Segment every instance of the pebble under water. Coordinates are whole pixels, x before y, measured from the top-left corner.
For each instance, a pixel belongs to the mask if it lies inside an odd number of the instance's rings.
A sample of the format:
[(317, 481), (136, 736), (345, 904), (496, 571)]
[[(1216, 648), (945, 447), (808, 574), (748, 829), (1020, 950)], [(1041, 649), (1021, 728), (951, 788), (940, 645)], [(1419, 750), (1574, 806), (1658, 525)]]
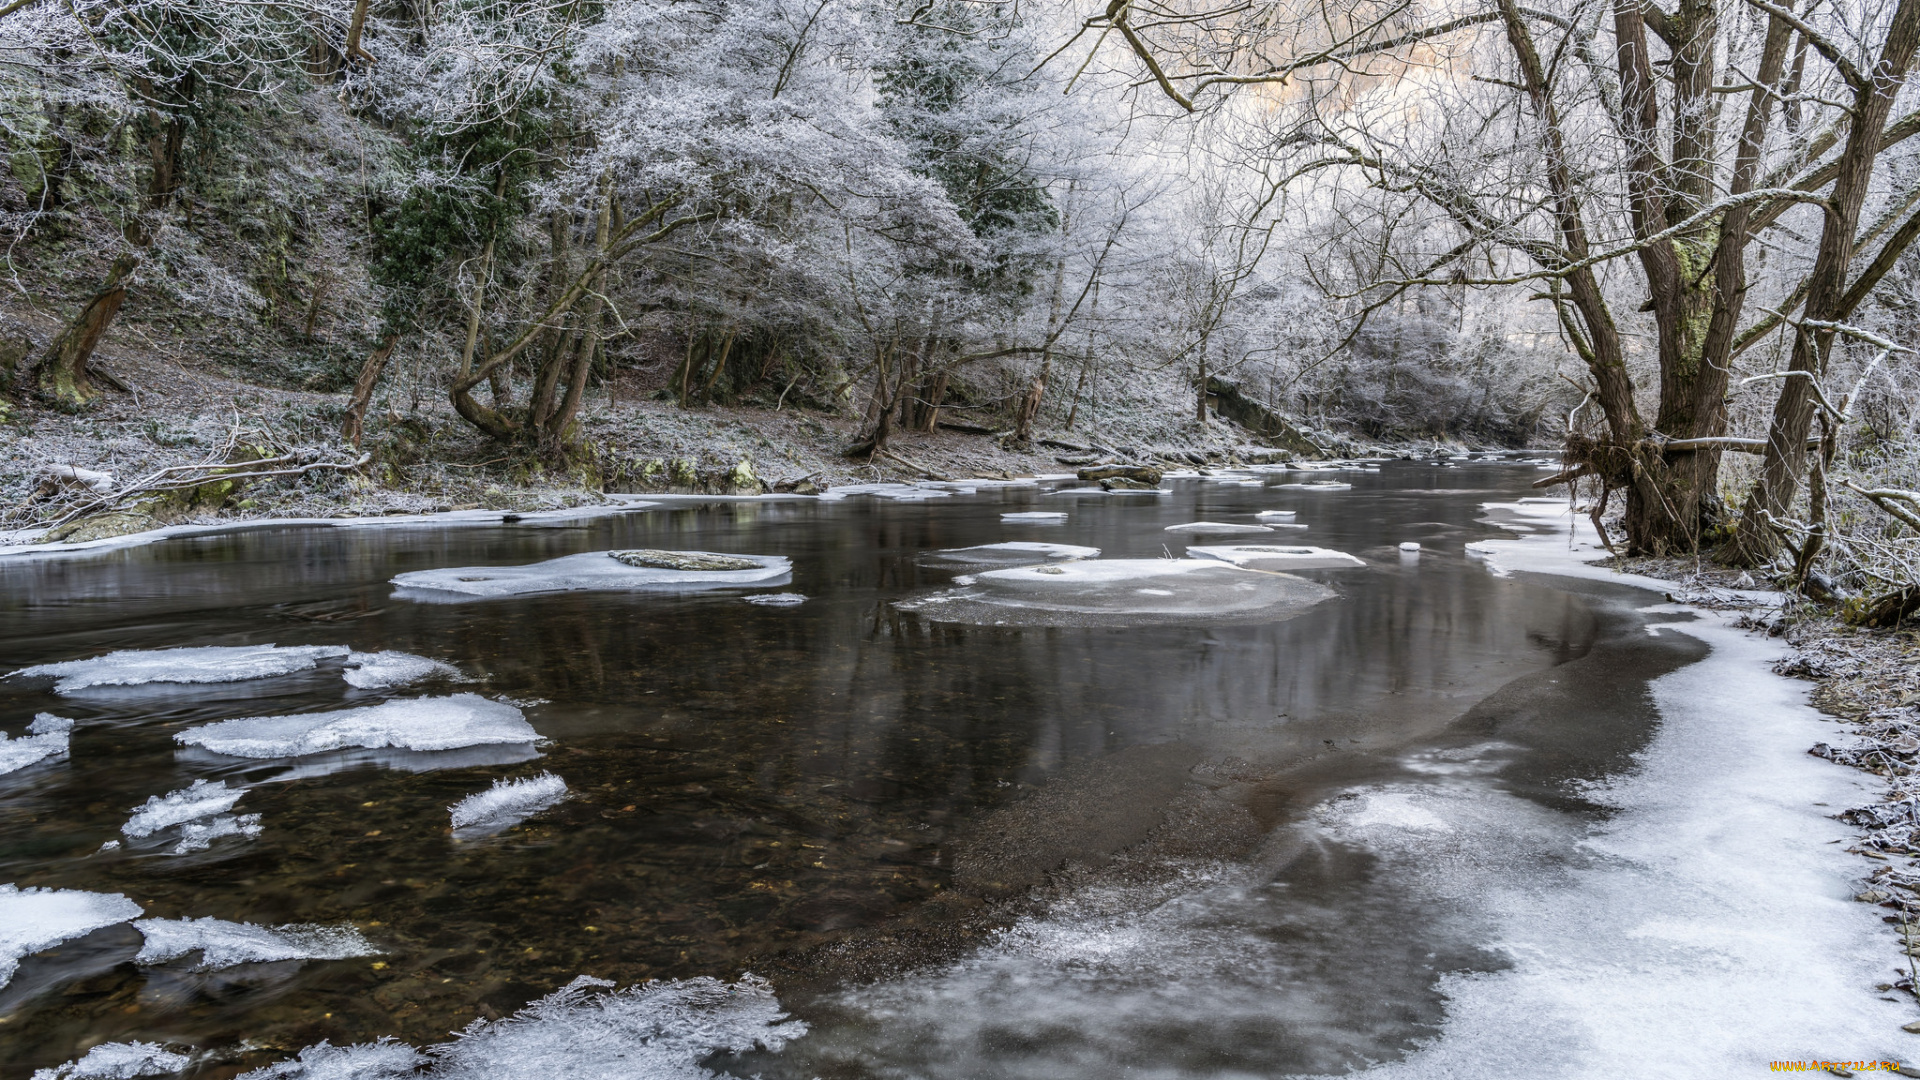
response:
[[(7, 671), (133, 649), (314, 645), (267, 678), (57, 687), (51, 675), (0, 679), (0, 731), (19, 738), (41, 713), (73, 719), (67, 752), (0, 776), (0, 884), (125, 896), (143, 919), (248, 924), (264, 959), (212, 966), (194, 951), (157, 960), (127, 916), (25, 956), (0, 992), (0, 1076), (56, 1066), (105, 1043), (159, 1043), (196, 1077), (235, 1077), (328, 1041), (336, 1047), (390, 1037), (420, 1048), (564, 990), (542, 1015), (661, 1016), (731, 1008), (774, 1037), (647, 1036), (655, 1057), (628, 1057), (623, 1076), (942, 1077), (1272, 1076), (1336, 1072), (1402, 1059), (1441, 1027), (1445, 980), (1503, 969), (1480, 914), (1417, 887), (1449, 854), (1439, 841), (1409, 865), (1350, 838), (1365, 826), (1435, 837), (1434, 793), (1499, 790), (1532, 824), (1522, 847), (1534, 866), (1577, 865), (1579, 834), (1608, 813), (1582, 786), (1629, 768), (1657, 727), (1647, 685), (1706, 654), (1698, 639), (1646, 630), (1645, 592), (1489, 573), (1464, 545), (1505, 535), (1484, 506), (1527, 496), (1534, 464), (1493, 461), (1330, 472), (1351, 490), (1180, 478), (1159, 498), (1052, 495), (1053, 483), (822, 500), (670, 501), (617, 515), (465, 526), (251, 528), (75, 556), (0, 559), (0, 667)], [(1096, 547), (1104, 560), (1156, 560), (1220, 540), (1167, 526), (1283, 520), (1305, 527), (1255, 541), (1353, 554), (1279, 575), (1216, 560), (1200, 576), (1253, 582), (1219, 619), (1188, 607), (1082, 611), (1060, 618), (1013, 617), (969, 577), (1019, 560), (1018, 549), (940, 556), (1010, 542)], [(528, 564), (607, 549), (685, 550), (790, 559), (791, 581), (704, 591), (572, 591), (432, 603), (397, 595), (391, 578), (421, 571)], [(228, 720), (341, 714), (362, 727), (420, 698), (469, 703), (506, 735), (472, 746), (420, 749), (385, 727), (289, 757), (238, 756), (235, 741), (181, 733)], [(534, 1038), (535, 1025), (497, 1025), (432, 1066), (433, 1075), (509, 1075), (487, 1052), (594, 1056), (592, 1040)], [(128, 820), (197, 799), (218, 803), (198, 848), (167, 828), (134, 838)], [(341, 1075), (401, 1076), (424, 1061), (390, 1046)], [(942, 596), (972, 589), (976, 616), (934, 615)], [(607, 996), (580, 976), (646, 991)]]

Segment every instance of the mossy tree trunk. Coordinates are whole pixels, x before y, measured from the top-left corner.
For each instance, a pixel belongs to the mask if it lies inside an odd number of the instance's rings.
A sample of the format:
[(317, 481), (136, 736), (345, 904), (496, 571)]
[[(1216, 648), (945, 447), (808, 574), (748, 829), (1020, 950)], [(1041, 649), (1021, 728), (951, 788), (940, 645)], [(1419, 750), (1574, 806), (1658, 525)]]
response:
[(98, 393), (90, 377), (89, 363), (96, 348), (123, 304), (129, 280), (140, 260), (134, 255), (126, 254), (115, 260), (102, 287), (87, 302), (78, 316), (49, 347), (38, 364), (37, 387), (42, 394), (62, 404), (80, 405), (91, 401)]

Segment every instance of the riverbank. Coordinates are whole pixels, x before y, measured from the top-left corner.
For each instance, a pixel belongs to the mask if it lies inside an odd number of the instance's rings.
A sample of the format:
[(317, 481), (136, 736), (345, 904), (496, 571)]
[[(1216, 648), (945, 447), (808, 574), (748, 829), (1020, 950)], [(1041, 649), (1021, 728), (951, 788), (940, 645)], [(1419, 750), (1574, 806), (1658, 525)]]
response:
[[(369, 458), (358, 468), (268, 479), (167, 505), (69, 538), (87, 540), (168, 526), (292, 518), (354, 518), (479, 510), (524, 513), (607, 505), (610, 494), (808, 492), (844, 483), (1039, 476), (1106, 459), (1194, 466), (1284, 460), (1290, 456), (1222, 417), (1205, 424), (1123, 400), (1071, 428), (1040, 429), (1030, 446), (1013, 446), (992, 423), (955, 419), (931, 432), (895, 432), (883, 453), (851, 458), (844, 451), (859, 438), (860, 417), (808, 408), (681, 407), (655, 398), (641, 377), (629, 376), (590, 391), (581, 413), (584, 452), (573, 467), (557, 468), (527, 450), (490, 441), (454, 415), (444, 401), (393, 391), (375, 398), (362, 448)], [(356, 456), (338, 438), (347, 395), (255, 385), (155, 349), (104, 350), (98, 363), (108, 387), (98, 401), (76, 414), (0, 397), (0, 543), (34, 542), (71, 507), (93, 497), (87, 481), (111, 491), (166, 469), (292, 452), (314, 461), (352, 462)], [(1384, 446), (1326, 434), (1328, 454), (1400, 457), (1438, 451), (1459, 455), (1478, 447), (1431, 443)]]

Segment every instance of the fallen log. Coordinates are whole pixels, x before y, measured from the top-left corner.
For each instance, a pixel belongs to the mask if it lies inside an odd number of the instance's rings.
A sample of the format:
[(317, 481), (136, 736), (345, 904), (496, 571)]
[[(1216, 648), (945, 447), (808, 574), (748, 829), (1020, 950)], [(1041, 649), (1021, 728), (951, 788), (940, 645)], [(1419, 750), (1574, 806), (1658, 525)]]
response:
[(1098, 481), (1122, 479), (1152, 487), (1158, 487), (1163, 477), (1161, 470), (1148, 466), (1107, 465), (1080, 469), (1076, 475), (1081, 480)]

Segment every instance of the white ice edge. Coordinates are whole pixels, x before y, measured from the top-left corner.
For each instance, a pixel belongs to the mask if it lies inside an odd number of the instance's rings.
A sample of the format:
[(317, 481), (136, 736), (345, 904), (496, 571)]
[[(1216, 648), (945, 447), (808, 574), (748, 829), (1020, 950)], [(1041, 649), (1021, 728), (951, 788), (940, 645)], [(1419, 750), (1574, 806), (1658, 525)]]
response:
[(299, 960), (343, 959), (380, 954), (380, 950), (351, 925), (298, 924), (270, 927), (205, 917), (198, 919), (144, 919), (132, 924), (144, 935), (144, 945), (133, 961), (142, 966), (167, 963), (196, 952), (201, 956), (189, 969), (195, 971), (217, 970), (241, 964)]
[(162, 1044), (135, 1041), (104, 1043), (93, 1046), (80, 1058), (55, 1067), (36, 1070), (32, 1075), (32, 1080), (136, 1080), (143, 1077), (172, 1075), (185, 1071), (193, 1062), (187, 1055), (167, 1050)]
[(38, 888), (21, 889), (11, 884), (0, 884), (0, 988), (7, 986), (23, 958), (97, 930), (139, 917), (144, 912), (140, 905), (121, 894), (96, 893), (74, 890)]
[(613, 558), (608, 549), (575, 554), (529, 564), (440, 568), (402, 573), (391, 580), (398, 598), (430, 602), (459, 602), (548, 593), (587, 591), (688, 591), (782, 585), (791, 580), (791, 562), (786, 557), (687, 551), (681, 554), (721, 554), (758, 563), (751, 570), (697, 571), (632, 566)]
[(1365, 562), (1347, 552), (1304, 545), (1289, 545), (1275, 542), (1238, 545), (1189, 545), (1186, 550), (1188, 555), (1217, 560), (1237, 566), (1260, 568), (1272, 566), (1290, 569), (1331, 568), (1365, 566)]
[(540, 738), (518, 708), (469, 693), (453, 696), (396, 700), (369, 707), (279, 716), (261, 716), (224, 720), (176, 732), (177, 742), (228, 756), (259, 759), (291, 758), (342, 750), (395, 748), (416, 751), (437, 751), (479, 746), (533, 744)]
[(569, 793), (564, 780), (548, 771), (532, 777), (495, 781), (490, 788), (466, 797), (449, 808), (451, 826), (457, 836), (489, 834), (505, 830), (565, 800)]

